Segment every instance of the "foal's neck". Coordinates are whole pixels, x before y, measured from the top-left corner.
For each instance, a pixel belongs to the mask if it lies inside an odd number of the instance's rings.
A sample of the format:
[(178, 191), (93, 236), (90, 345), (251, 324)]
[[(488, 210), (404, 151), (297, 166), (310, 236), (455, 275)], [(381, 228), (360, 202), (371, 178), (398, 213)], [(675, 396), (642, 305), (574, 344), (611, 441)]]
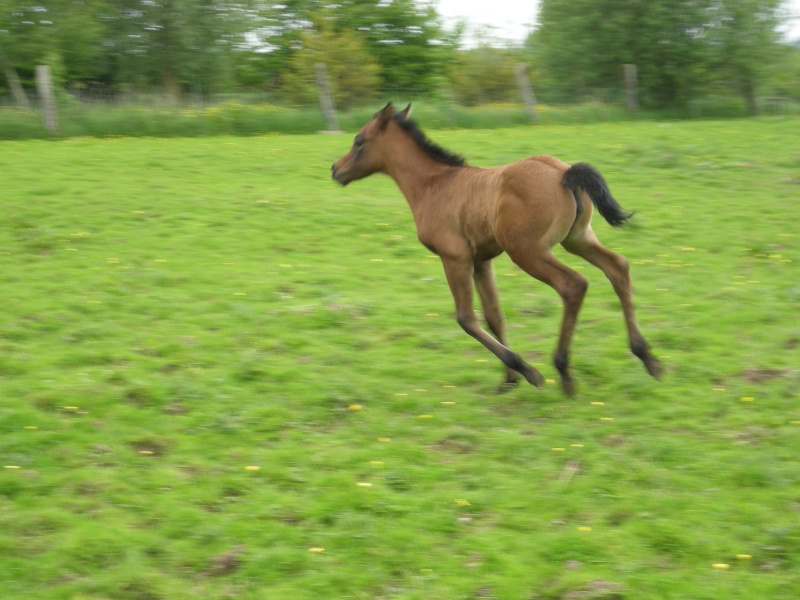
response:
[(422, 212), (437, 192), (438, 185), (444, 177), (451, 175), (453, 169), (460, 169), (443, 163), (430, 157), (416, 145), (413, 140), (406, 138), (397, 144), (397, 150), (387, 162), (386, 173), (395, 181), (407, 200), (415, 218)]

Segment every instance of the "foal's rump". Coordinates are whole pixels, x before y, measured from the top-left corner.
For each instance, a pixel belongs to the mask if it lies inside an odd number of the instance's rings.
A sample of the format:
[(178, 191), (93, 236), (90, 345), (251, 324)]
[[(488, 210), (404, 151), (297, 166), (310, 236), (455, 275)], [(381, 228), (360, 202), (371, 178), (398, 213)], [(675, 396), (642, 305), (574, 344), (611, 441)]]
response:
[(575, 223), (580, 212), (573, 191), (562, 183), (564, 175), (569, 169), (569, 165), (552, 156), (541, 155), (527, 158), (502, 168), (501, 191), (497, 217), (499, 240), (523, 237), (542, 241), (549, 248), (565, 239)]

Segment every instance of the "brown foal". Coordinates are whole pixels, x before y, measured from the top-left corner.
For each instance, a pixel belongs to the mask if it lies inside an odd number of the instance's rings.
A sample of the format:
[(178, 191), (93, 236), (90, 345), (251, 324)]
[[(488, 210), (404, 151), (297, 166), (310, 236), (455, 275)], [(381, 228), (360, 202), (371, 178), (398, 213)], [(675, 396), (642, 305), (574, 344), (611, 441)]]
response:
[[(410, 205), (420, 242), (441, 258), (454, 301), (459, 325), (505, 363), (507, 374), (503, 389), (516, 384), (519, 374), (536, 387), (544, 383), (543, 375), (509, 348), (491, 260), (505, 251), (523, 271), (556, 289), (563, 301), (563, 318), (554, 360), (565, 394), (575, 391), (568, 363), (569, 347), (588, 283), (585, 277), (558, 261), (551, 251), (557, 243), (601, 269), (610, 280), (622, 306), (631, 349), (652, 376), (659, 378), (662, 369), (636, 324), (628, 260), (602, 246), (590, 226), (593, 205), (612, 226), (622, 226), (631, 215), (624, 212), (611, 195), (602, 176), (586, 163), (570, 166), (551, 156), (533, 156), (508, 165), (485, 169), (468, 166), (462, 158), (430, 142), (409, 117), (410, 106), (396, 113), (390, 103), (359, 131), (349, 152), (332, 165), (332, 177), (343, 185), (380, 171), (395, 180)], [(473, 281), (481, 300), (485, 319), (495, 338), (481, 328), (473, 308)]]

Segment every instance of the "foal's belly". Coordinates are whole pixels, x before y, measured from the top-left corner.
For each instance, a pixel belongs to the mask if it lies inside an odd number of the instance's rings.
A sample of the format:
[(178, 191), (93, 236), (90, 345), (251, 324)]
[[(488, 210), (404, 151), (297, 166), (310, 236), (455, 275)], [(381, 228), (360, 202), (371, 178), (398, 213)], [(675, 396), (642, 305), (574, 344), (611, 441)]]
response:
[(493, 259), (504, 251), (494, 237), (488, 239), (474, 248), (474, 254), (475, 260), (480, 262)]

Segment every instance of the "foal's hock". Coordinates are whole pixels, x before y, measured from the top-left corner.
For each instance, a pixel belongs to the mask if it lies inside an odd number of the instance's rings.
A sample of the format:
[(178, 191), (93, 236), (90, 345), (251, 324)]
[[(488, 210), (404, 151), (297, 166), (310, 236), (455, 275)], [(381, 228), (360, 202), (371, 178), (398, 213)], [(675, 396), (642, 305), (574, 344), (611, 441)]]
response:
[[(332, 177), (343, 185), (378, 172), (391, 176), (405, 196), (412, 211), (420, 242), (440, 257), (455, 301), (457, 320), (463, 329), (498, 357), (506, 367), (506, 380), (501, 389), (516, 384), (520, 373), (531, 385), (542, 386), (544, 376), (508, 347), (491, 260), (505, 251), (515, 263), (527, 273), (554, 288), (563, 300), (563, 319), (554, 359), (565, 393), (572, 394), (574, 386), (569, 367), (569, 347), (588, 282), (585, 277), (558, 261), (551, 252), (556, 243), (601, 269), (610, 280), (622, 306), (631, 349), (652, 376), (659, 378), (662, 368), (639, 329), (634, 310), (628, 260), (602, 246), (590, 226), (593, 207), (613, 226), (621, 226), (631, 217), (616, 202), (599, 172), (583, 162), (571, 167), (554, 157), (543, 155), (526, 158), (512, 164), (486, 169), (469, 166), (463, 158), (432, 143), (409, 117), (410, 106), (396, 114), (390, 103), (359, 131), (349, 152), (332, 165)], [(485, 319), (494, 337), (481, 327), (473, 309), (473, 281), (482, 303)]]

